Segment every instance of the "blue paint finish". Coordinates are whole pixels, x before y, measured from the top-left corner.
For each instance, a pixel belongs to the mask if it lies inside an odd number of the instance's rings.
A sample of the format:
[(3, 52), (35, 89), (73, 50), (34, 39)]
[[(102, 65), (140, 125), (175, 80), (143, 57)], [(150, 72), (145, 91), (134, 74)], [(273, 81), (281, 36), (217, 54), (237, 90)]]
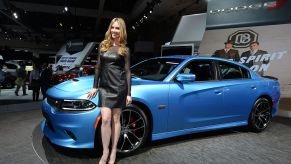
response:
[[(280, 95), (280, 87), (278, 81), (261, 77), (242, 64), (224, 59), (209, 57), (187, 56), (168, 56), (154, 59), (179, 59), (180, 63), (171, 70), (163, 80), (146, 80), (141, 77), (132, 77), (132, 97), (133, 101), (143, 103), (148, 109), (152, 116), (152, 130), (150, 133), (152, 140), (156, 140), (197, 132), (246, 125), (248, 124), (248, 119), (255, 101), (261, 96), (270, 97), (274, 103), (272, 113), (274, 117), (277, 112)], [(88, 111), (64, 111), (50, 104), (47, 99), (42, 102), (42, 111), (45, 117), (41, 125), (42, 130), (45, 136), (49, 138), (53, 143), (61, 146), (73, 148), (93, 148), (96, 130), (94, 126), (97, 118), (100, 114), (100, 109), (97, 107)], [(241, 79), (223, 80), (217, 79), (209, 81), (188, 81), (180, 82), (174, 79), (187, 63), (197, 60), (201, 60), (222, 61), (235, 64), (248, 70), (251, 78), (247, 79)], [(48, 97), (54, 100), (87, 100), (87, 95), (93, 85), (93, 76), (77, 78), (75, 81), (71, 80), (62, 83), (48, 90)], [(74, 134), (77, 140), (72, 139), (66, 132), (66, 130)], [(94, 104), (98, 104), (98, 95), (91, 100)]]

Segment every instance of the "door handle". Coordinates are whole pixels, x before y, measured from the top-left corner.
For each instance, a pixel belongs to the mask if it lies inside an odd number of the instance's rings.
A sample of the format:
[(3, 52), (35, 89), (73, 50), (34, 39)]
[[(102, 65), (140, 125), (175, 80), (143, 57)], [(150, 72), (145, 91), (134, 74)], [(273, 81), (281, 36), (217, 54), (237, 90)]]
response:
[(215, 90), (214, 93), (218, 95), (222, 94), (222, 90)]
[(252, 85), (251, 88), (252, 90), (256, 90), (256, 86), (254, 85)]

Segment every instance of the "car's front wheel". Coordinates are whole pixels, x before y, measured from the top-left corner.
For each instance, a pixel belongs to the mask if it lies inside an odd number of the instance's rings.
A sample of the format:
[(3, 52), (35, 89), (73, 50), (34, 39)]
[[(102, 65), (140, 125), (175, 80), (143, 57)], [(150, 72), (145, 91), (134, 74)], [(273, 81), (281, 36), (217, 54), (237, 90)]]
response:
[(260, 132), (266, 129), (268, 126), (271, 120), (272, 116), (272, 107), (270, 101), (265, 98), (259, 98), (255, 103), (252, 111), (249, 118), (249, 126), (253, 132)]
[(149, 123), (146, 115), (142, 109), (135, 105), (132, 105), (127, 107), (122, 110), (121, 121), (121, 132), (119, 140), (117, 147), (118, 154), (123, 155), (129, 155), (134, 152), (145, 144), (147, 140), (149, 132)]

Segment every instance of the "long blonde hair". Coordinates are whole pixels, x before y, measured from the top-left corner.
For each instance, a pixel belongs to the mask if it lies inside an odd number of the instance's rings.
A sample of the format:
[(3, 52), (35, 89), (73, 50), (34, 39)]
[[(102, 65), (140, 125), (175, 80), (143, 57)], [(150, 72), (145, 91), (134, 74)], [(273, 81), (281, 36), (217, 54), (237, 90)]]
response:
[(127, 35), (125, 21), (121, 18), (113, 18), (110, 24), (106, 33), (105, 32), (105, 37), (103, 41), (101, 42), (100, 51), (103, 52), (107, 52), (108, 50), (113, 44), (111, 29), (112, 26), (114, 22), (117, 22), (119, 24), (120, 28), (120, 35), (119, 40), (120, 46), (118, 50), (118, 54), (123, 55), (126, 53), (127, 53), (128, 49), (126, 46), (127, 42)]

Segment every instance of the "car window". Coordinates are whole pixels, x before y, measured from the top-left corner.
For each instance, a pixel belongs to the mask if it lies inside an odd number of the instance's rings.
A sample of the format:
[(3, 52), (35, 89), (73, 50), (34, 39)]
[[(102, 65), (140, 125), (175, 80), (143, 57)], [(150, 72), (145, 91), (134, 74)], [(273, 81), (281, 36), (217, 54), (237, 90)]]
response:
[(17, 69), (17, 66), (15, 64), (5, 63), (5, 64), (8, 70), (9, 69)]
[(219, 62), (219, 68), (220, 74), (222, 79), (239, 79), (250, 78), (249, 72), (244, 68), (234, 64), (223, 62)]
[(131, 70), (132, 76), (133, 76), (144, 79), (149, 80), (161, 81), (165, 79), (168, 74), (172, 72), (173, 69), (183, 61), (182, 59), (164, 58), (158, 58), (154, 59), (150, 59), (142, 62), (132, 67), (131, 66)]
[(196, 60), (187, 64), (180, 72), (181, 73), (191, 73), (196, 75), (196, 81), (205, 81), (214, 80), (215, 78), (213, 68), (211, 61), (207, 60)]

